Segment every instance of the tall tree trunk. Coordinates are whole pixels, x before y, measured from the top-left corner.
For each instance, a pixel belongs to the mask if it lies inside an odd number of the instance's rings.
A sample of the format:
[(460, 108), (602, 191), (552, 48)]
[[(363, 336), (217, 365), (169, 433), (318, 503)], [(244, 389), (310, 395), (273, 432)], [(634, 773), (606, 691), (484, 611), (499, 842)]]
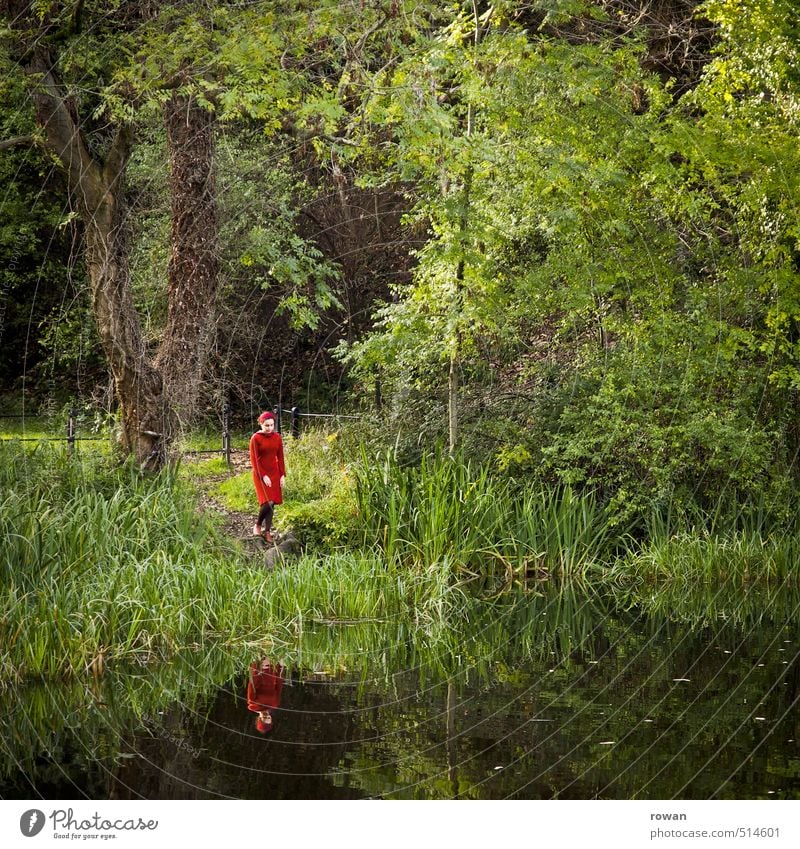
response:
[(168, 270), (169, 292), (167, 327), (155, 362), (163, 376), (169, 401), (184, 427), (191, 421), (195, 412), (208, 351), (213, 335), (213, 316), (218, 284), (218, 215), (213, 163), (214, 151), (214, 114), (199, 106), (193, 98), (175, 94), (164, 107), (170, 157), (172, 220), (171, 253)]
[(76, 113), (52, 70), (53, 60), (45, 48), (37, 48), (28, 55), (27, 70), (33, 78), (32, 96), (39, 125), (43, 128), (46, 147), (57, 157), (65, 171), (69, 193), (85, 227), (87, 265), (92, 291), (93, 306), (100, 337), (113, 377), (121, 414), (123, 451), (134, 455), (143, 468), (155, 469), (165, 461), (167, 444), (175, 431), (175, 418), (164, 395), (161, 376), (148, 360), (144, 341), (131, 293), (124, 223), (122, 179), (129, 155), (131, 136), (129, 128), (120, 127), (103, 165), (92, 157), (84, 141)]
[(143, 468), (156, 469), (166, 462), (168, 443), (177, 431), (177, 423), (164, 392), (162, 377), (148, 359), (137, 313), (134, 307), (130, 285), (127, 246), (124, 230), (124, 211), (118, 194), (106, 186), (102, 200), (86, 223), (86, 263), (91, 285), (93, 307), (101, 341), (112, 372), (122, 425), (122, 447), (125, 453), (134, 455)]
[[(455, 455), (458, 439), (458, 403), (459, 375), (462, 341), (459, 327), (463, 305), (464, 291), (466, 241), (469, 233), (469, 223), (472, 183), (474, 174), (471, 162), (467, 168), (463, 184), (459, 225), (460, 257), (457, 263), (455, 277), (455, 292), (453, 308), (454, 312), (455, 336), (450, 353), (448, 377), (448, 449), (451, 456)], [(484, 32), (478, 7), (477, 0), (472, 0), (472, 6), (474, 22), (473, 43), (475, 49), (480, 45)], [(472, 138), (475, 116), (473, 104), (469, 103), (467, 111), (467, 121), (465, 131), (466, 139)]]

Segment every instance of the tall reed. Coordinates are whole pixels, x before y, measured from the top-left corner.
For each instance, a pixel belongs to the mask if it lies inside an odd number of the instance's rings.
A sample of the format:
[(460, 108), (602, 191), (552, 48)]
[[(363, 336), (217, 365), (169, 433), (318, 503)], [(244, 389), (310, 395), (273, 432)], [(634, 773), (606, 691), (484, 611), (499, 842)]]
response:
[(762, 501), (733, 505), (729, 499), (721, 496), (707, 511), (676, 509), (669, 503), (660, 510), (654, 510), (648, 519), (645, 537), (640, 541), (628, 540), (627, 553), (614, 565), (613, 576), (653, 581), (666, 580), (720, 584), (724, 582), (733, 582), (739, 585), (756, 581), (781, 582), (800, 577), (796, 564), (800, 561), (800, 511), (776, 518)]
[(591, 494), (578, 496), (568, 488), (548, 490), (540, 485), (523, 485), (492, 474), (487, 466), (439, 453), (424, 455), (418, 467), (403, 466), (391, 450), (374, 462), (364, 454), (357, 475), (357, 498), (363, 529), (363, 543), (380, 551), (388, 562), (423, 569), (448, 568), (459, 575), (488, 576), (537, 570), (561, 576), (585, 576), (607, 556), (611, 537), (603, 510)]

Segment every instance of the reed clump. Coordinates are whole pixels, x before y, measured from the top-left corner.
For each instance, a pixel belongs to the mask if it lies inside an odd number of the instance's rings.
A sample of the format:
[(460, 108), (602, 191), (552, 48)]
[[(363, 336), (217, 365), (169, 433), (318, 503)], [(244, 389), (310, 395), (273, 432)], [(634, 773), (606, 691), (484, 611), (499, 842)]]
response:
[(408, 570), (445, 570), (458, 579), (476, 577), (514, 581), (533, 577), (636, 585), (644, 581), (732, 582), (740, 587), (753, 582), (796, 581), (800, 556), (800, 516), (775, 518), (763, 504), (733, 505), (724, 497), (709, 511), (678, 509), (671, 505), (654, 505), (645, 529), (621, 528), (594, 492), (577, 493), (567, 486), (548, 487), (537, 481), (519, 481), (493, 473), (490, 467), (439, 452), (423, 455), (418, 465), (402, 464), (391, 450), (373, 459), (363, 452), (356, 474), (356, 495), (363, 547), (379, 552), (387, 563), (401, 565)]
[(774, 532), (765, 535), (743, 529), (731, 529), (724, 531), (692, 528), (679, 530), (668, 536), (658, 536), (644, 541), (616, 564), (613, 571), (615, 575), (652, 581), (665, 580), (698, 583), (718, 583), (731, 582), (740, 585), (756, 581), (783, 582), (797, 576), (797, 565), (800, 560), (800, 537), (796, 533)]
[(568, 487), (548, 489), (537, 483), (523, 484), (493, 475), (487, 466), (439, 453), (426, 454), (416, 466), (402, 465), (392, 450), (373, 461), (364, 454), (356, 476), (356, 493), (364, 546), (378, 550), (387, 562), (418, 569), (445, 569), (462, 576), (516, 577), (522, 574), (582, 578), (604, 565), (614, 539), (603, 509), (592, 494), (577, 495)]

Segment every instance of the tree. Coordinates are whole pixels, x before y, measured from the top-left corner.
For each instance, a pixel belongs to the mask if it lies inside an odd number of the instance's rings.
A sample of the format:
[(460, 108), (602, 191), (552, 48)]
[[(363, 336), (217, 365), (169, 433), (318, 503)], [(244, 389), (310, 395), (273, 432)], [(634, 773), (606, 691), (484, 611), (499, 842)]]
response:
[[(218, 116), (226, 121), (246, 115), (280, 128), (279, 113), (293, 101), (292, 85), (298, 75), (284, 65), (288, 50), (279, 30), (296, 28), (302, 4), (288, 4), (292, 17), (279, 21), (275, 10), (209, 7), (205, 4), (174, 3), (155, 11), (146, 2), (117, 9), (117, 2), (31, 4), (6, 0), (1, 8), (9, 25), (3, 48), (23, 69), (41, 135), (8, 140), (3, 146), (38, 140), (66, 172), (67, 190), (84, 227), (85, 249), (94, 313), (119, 402), (123, 449), (147, 467), (163, 463), (167, 443), (190, 418), (206, 353), (217, 286), (216, 213), (212, 161), (214, 122)], [(123, 180), (133, 141), (135, 121), (155, 109), (163, 109), (172, 147), (173, 241), (167, 322), (158, 352), (148, 350), (131, 294)], [(74, 82), (61, 82), (66, 73)]]
[(43, 9), (41, 14), (27, 3), (9, 0), (1, 5), (9, 30), (6, 49), (10, 48), (24, 70), (44, 149), (58, 161), (65, 174), (67, 190), (84, 227), (86, 264), (91, 285), (93, 308), (100, 337), (113, 378), (120, 405), (123, 449), (146, 466), (156, 466), (162, 461), (165, 438), (174, 433), (176, 423), (164, 393), (163, 380), (147, 356), (139, 320), (132, 301), (128, 272), (125, 208), (122, 180), (133, 140), (130, 123), (118, 121), (107, 152), (102, 159), (91, 151), (86, 127), (81, 123), (76, 102), (60, 80), (56, 50), (82, 29), (82, 5), (54, 4)]

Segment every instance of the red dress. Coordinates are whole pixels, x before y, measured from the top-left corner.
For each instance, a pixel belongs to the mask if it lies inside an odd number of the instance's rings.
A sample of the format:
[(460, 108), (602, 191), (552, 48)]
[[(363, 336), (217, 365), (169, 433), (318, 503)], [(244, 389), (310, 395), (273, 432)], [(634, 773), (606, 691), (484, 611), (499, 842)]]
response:
[(283, 683), (282, 669), (280, 665), (269, 665), (264, 669), (259, 662), (253, 662), (250, 668), (251, 673), (248, 681), (247, 692), (248, 710), (257, 712), (279, 708)]
[[(251, 438), (249, 447), (254, 483), (258, 498), (259, 504), (263, 505), (269, 501), (275, 504), (282, 504), (282, 495), (280, 483), (280, 478), (286, 474), (285, 470), (283, 446), (281, 435), (275, 432), (268, 434), (258, 430)], [(269, 477), (271, 486), (267, 487), (262, 479), (265, 474)]]

